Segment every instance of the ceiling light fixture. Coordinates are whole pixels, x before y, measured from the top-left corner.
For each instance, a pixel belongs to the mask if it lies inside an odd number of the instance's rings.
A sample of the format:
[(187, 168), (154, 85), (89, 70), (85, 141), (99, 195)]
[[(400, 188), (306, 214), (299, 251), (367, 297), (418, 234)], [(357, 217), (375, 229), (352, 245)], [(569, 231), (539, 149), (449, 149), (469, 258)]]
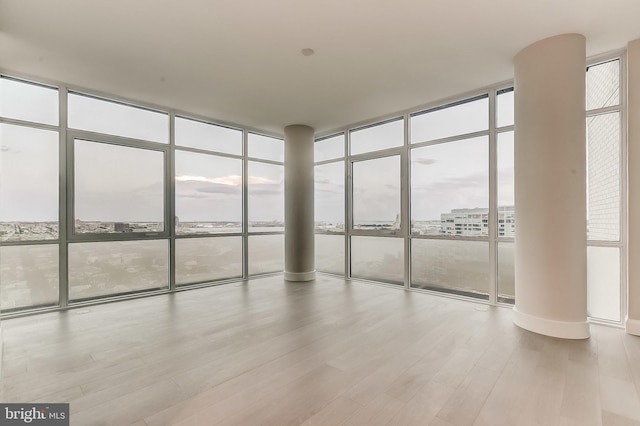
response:
[(313, 49), (309, 48), (306, 48), (301, 50), (302, 55), (306, 56), (310, 56), (314, 54), (315, 53)]

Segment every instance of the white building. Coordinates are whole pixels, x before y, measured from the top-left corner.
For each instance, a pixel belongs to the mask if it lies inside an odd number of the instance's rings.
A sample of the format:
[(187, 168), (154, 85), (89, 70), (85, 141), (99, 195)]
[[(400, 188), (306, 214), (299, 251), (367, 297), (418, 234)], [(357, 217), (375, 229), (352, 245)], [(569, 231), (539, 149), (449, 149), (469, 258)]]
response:
[[(441, 213), (441, 221), (440, 234), (444, 235), (465, 236), (488, 236), (489, 214), (489, 209), (485, 208), (470, 208), (468, 209), (454, 209), (449, 213)], [(515, 213), (514, 206), (504, 206), (498, 208), (498, 237), (515, 237)]]

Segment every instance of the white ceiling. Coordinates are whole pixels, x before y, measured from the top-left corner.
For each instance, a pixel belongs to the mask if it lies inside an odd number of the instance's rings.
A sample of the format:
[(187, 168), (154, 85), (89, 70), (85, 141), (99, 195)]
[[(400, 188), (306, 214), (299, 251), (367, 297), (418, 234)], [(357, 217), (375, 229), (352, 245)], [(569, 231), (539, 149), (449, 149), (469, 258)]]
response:
[[(144, 0), (0, 0), (0, 67), (7, 72), (44, 78), (277, 133), (290, 124), (308, 124), (319, 133), (406, 109), (510, 79), (513, 55), (530, 43), (556, 34), (576, 32), (587, 36), (587, 56), (625, 47), (627, 42), (640, 37), (640, 0), (417, 0), (186, 0), (178, 1)], [(313, 48), (317, 54), (308, 57), (301, 54), (303, 48)]]

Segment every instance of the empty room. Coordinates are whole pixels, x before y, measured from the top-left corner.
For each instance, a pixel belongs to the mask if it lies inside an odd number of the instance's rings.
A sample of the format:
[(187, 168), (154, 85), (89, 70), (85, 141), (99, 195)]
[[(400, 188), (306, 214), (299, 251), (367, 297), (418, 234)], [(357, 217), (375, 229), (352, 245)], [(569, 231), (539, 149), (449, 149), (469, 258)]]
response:
[(640, 425), (640, 150), (640, 3), (634, 0), (516, 1), (208, 1), (0, 0), (0, 424), (113, 425), (490, 425)]

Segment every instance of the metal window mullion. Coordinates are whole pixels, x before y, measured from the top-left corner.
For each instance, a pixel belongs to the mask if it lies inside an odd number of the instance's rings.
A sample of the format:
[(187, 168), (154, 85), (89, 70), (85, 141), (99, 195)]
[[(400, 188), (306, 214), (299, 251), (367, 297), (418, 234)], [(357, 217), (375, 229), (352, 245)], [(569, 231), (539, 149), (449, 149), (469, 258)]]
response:
[(351, 127), (349, 133), (364, 130), (391, 123), (398, 121), (403, 119), (404, 115), (395, 114), (390, 118), (380, 120), (376, 120), (363, 125), (358, 125), (355, 127)]
[(424, 235), (414, 234), (411, 239), (434, 240), (459, 241), (464, 242), (464, 241), (473, 242), (489, 242), (489, 237), (479, 236), (466, 236), (444, 235)]
[(316, 166), (320, 166), (328, 164), (332, 164), (340, 162), (344, 162), (344, 158), (340, 157), (335, 158), (326, 160), (319, 161), (314, 163), (314, 167)]
[(353, 163), (351, 160), (349, 153), (350, 153), (351, 133), (347, 131), (345, 135), (345, 215), (345, 278), (349, 279), (352, 278), (351, 269), (351, 239), (353, 227), (353, 196), (352, 175)]
[(410, 139), (409, 126), (409, 114), (404, 116), (404, 140), (402, 152), (400, 157), (401, 159), (401, 229), (404, 245), (404, 289), (411, 289), (411, 242), (410, 238), (411, 230), (411, 171), (409, 157), (409, 143)]
[(411, 148), (417, 148), (421, 147), (442, 144), (457, 141), (477, 138), (480, 137), (485, 136), (490, 132), (495, 130), (495, 126), (491, 126), (486, 129), (479, 131), (469, 133), (459, 134), (442, 138), (424, 141), (418, 142), (411, 144)]
[(626, 71), (627, 61), (626, 52), (620, 55), (619, 69), (620, 77), (620, 99), (621, 103), (620, 120), (621, 129), (620, 138), (620, 195), (620, 241), (621, 245), (619, 254), (620, 262), (620, 322), (624, 325), (628, 312), (628, 296), (627, 292), (628, 284), (628, 190), (628, 164), (627, 149), (628, 145), (627, 134), (628, 113), (627, 104), (627, 75)]
[(489, 166), (489, 215), (488, 219), (489, 225), (489, 281), (490, 285), (489, 292), (489, 303), (493, 305), (497, 304), (498, 284), (498, 275), (497, 271), (498, 265), (497, 247), (498, 249), (497, 236), (497, 143), (496, 120), (497, 116), (496, 111), (496, 93), (493, 89), (489, 95)]
[(242, 179), (242, 237), (243, 241), (242, 248), (242, 278), (247, 279), (249, 275), (249, 243), (248, 230), (249, 226), (248, 205), (248, 188), (249, 176), (248, 165), (249, 161), (248, 156), (248, 131), (243, 129), (243, 145), (242, 150), (243, 156)]
[(247, 161), (252, 162), (258, 162), (267, 164), (271, 164), (275, 165), (284, 166), (284, 162), (266, 159), (263, 158), (247, 157)]
[(169, 144), (138, 139), (120, 136), (87, 131), (75, 129), (68, 129), (68, 134), (73, 137), (73, 139), (85, 140), (91, 142), (102, 143), (141, 149), (145, 149), (159, 151), (167, 151)]
[[(20, 246), (39, 245), (51, 245), (60, 243), (60, 237), (55, 239), (45, 240), (46, 239), (34, 240), (12, 240), (0, 241), (0, 247)], [(60, 222), (59, 225), (60, 228)]]
[(623, 243), (621, 241), (617, 241), (595, 240), (587, 240), (587, 246), (602, 247), (622, 247)]
[(204, 149), (187, 147), (174, 145), (176, 144), (174, 143), (171, 144), (175, 151), (180, 151), (200, 154), (217, 156), (218, 157), (222, 157), (234, 159), (238, 159), (242, 160), (243, 156), (242, 155), (226, 153), (217, 151), (213, 151)]
[(176, 291), (176, 223), (175, 219), (176, 211), (175, 158), (175, 113), (169, 112), (169, 149), (166, 154), (168, 158), (166, 158), (165, 177), (166, 182), (165, 185), (165, 211), (168, 216), (165, 220), (165, 223), (168, 228), (169, 234), (169, 289), (172, 293)]
[(68, 161), (69, 157), (67, 150), (69, 145), (67, 137), (68, 119), (68, 91), (66, 87), (60, 87), (59, 90), (59, 192), (59, 214), (58, 218), (59, 244), (59, 308), (66, 308), (69, 303), (68, 231), (70, 210), (69, 209), (69, 192), (71, 191), (69, 177), (71, 172), (72, 162)]
[(621, 112), (622, 107), (621, 104), (616, 105), (600, 108), (588, 110), (585, 112), (587, 118), (607, 114), (618, 112)]
[[(8, 118), (4, 117), (0, 117), (0, 123), (5, 124), (26, 127), (38, 129), (42, 130), (46, 130), (59, 132), (62, 126), (56, 125), (52, 125), (41, 123), (33, 122), (17, 119)], [(61, 90), (58, 90), (59, 98), (61, 95)], [(62, 101), (59, 100), (59, 109)]]
[(515, 127), (514, 125), (510, 125), (508, 126), (496, 127), (495, 132), (498, 134), (506, 133), (514, 131)]
[(357, 155), (351, 155), (350, 158), (352, 162), (358, 162), (377, 159), (382, 158), (401, 155), (403, 151), (403, 146), (399, 146), (382, 150), (356, 154)]

